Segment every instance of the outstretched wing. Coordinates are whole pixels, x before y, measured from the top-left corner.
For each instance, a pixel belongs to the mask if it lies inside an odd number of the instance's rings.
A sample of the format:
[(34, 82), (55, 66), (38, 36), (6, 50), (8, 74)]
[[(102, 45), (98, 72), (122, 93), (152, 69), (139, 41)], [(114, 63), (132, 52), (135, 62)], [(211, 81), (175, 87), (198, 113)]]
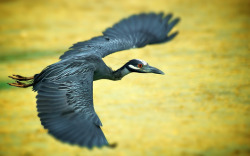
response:
[(163, 43), (168, 41), (174, 38), (178, 33), (178, 32), (169, 35), (169, 33), (175, 25), (179, 22), (179, 18), (175, 18), (174, 20), (170, 21), (172, 14), (169, 14), (165, 17), (163, 13), (158, 14), (154, 13), (150, 13), (148, 14), (144, 14), (134, 15), (122, 20), (116, 24), (112, 27), (107, 29), (103, 32), (103, 36), (94, 37), (90, 40), (82, 42), (79, 42), (75, 44), (66, 52), (59, 59), (66, 59), (72, 56), (77, 55), (81, 55), (85, 53), (93, 53), (100, 56), (100, 57), (104, 57), (112, 53), (123, 50), (134, 48), (138, 48), (146, 46), (148, 44), (154, 44)]
[(96, 146), (100, 147), (108, 144), (108, 143), (100, 127), (102, 124), (99, 118), (95, 112), (93, 105), (93, 76), (94, 70), (87, 69), (80, 63), (75, 62), (67, 65), (64, 69), (59, 67), (61, 65), (55, 64), (46, 69), (42, 72), (44, 79), (42, 79), (39, 85), (36, 89), (38, 91), (37, 100), (37, 108), (41, 122), (45, 129), (48, 129), (48, 132), (59, 140), (73, 144), (77, 144), (81, 146), (85, 146), (89, 148)]

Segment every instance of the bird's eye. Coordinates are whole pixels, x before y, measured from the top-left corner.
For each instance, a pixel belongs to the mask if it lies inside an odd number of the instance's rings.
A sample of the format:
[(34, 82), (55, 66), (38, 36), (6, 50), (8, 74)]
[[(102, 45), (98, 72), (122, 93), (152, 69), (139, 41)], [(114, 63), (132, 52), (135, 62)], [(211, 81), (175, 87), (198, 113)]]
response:
[(144, 66), (141, 64), (136, 65), (140, 68), (142, 68)]

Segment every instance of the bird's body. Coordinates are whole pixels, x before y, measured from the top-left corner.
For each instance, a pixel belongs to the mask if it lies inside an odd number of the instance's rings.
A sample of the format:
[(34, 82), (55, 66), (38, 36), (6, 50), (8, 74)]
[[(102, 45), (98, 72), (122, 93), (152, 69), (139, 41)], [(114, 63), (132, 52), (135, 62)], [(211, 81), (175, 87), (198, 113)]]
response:
[[(32, 84), (26, 86), (33, 86), (33, 90), (37, 92), (37, 105), (38, 115), (44, 128), (51, 134), (60, 140), (74, 144), (91, 148), (95, 146), (100, 147), (105, 145), (109, 145), (101, 129), (102, 124), (94, 109), (93, 102), (93, 81), (101, 79), (120, 80), (126, 75), (132, 72), (164, 74), (159, 69), (149, 66), (145, 61), (137, 59), (131, 60), (119, 69), (114, 71), (106, 65), (102, 58), (114, 52), (137, 47), (142, 47), (148, 44), (162, 43), (170, 40), (178, 34), (174, 32), (172, 35), (168, 35), (171, 29), (178, 23), (179, 19), (175, 19), (171, 22), (169, 21), (172, 16), (171, 14), (164, 17), (162, 13), (160, 14), (151, 13), (135, 15), (121, 21), (117, 24), (103, 32), (103, 36), (99, 36), (87, 41), (81, 42), (74, 45), (60, 57), (60, 61), (49, 66), (40, 73), (34, 76)], [(29, 80), (21, 76), (11, 77), (19, 81), (12, 83), (13, 86), (25, 87), (26, 84), (19, 82)]]

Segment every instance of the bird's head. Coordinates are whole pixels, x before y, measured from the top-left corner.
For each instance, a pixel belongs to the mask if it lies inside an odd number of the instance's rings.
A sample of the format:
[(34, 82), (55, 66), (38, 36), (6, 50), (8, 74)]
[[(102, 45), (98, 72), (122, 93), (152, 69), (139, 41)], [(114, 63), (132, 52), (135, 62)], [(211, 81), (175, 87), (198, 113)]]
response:
[(160, 70), (156, 68), (151, 66), (146, 62), (142, 60), (138, 59), (135, 59), (131, 60), (124, 65), (125, 69), (126, 68), (131, 72), (146, 73), (151, 73), (160, 74), (165, 75), (163, 74), (165, 73)]

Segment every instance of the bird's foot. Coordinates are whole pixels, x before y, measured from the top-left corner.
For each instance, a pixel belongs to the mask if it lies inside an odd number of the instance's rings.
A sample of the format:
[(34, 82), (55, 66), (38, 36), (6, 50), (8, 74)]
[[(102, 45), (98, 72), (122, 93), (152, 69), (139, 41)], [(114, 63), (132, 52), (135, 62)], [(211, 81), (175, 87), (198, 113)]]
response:
[(8, 83), (9, 85), (22, 88), (26, 88), (31, 86), (34, 84), (26, 84), (19, 81), (16, 81), (16, 83)]
[(13, 79), (16, 80), (21, 81), (25, 81), (34, 79), (34, 76), (30, 77), (25, 77), (18, 75), (11, 75), (13, 76), (8, 76), (8, 77)]

